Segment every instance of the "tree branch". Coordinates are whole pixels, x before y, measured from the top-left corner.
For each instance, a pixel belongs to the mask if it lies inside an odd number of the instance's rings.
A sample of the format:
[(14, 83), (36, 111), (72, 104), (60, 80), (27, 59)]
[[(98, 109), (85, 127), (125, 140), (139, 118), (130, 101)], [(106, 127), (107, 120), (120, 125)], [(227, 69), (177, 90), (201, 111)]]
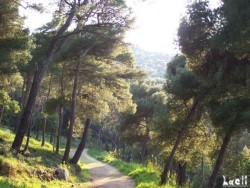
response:
[(22, 1), (26, 4), (26, 6), (16, 0), (10, 0), (21, 7), (25, 9), (31, 8), (38, 11), (38, 12), (42, 13), (43, 12), (43, 8), (39, 7), (39, 4), (34, 4), (36, 3), (30, 4), (30, 3), (26, 1)]
[(67, 0), (64, 0), (66, 4), (72, 7), (75, 5), (71, 3)]

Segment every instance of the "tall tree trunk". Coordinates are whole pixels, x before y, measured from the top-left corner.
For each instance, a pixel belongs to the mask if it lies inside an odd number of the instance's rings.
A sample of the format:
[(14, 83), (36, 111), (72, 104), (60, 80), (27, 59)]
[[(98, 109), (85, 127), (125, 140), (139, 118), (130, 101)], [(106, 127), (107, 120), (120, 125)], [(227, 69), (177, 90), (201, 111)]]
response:
[(48, 117), (44, 116), (43, 126), (42, 133), (42, 142), (41, 146), (44, 146), (45, 144), (45, 136), (46, 130), (47, 118)]
[(230, 141), (232, 135), (232, 131), (228, 131), (223, 140), (223, 142), (221, 146), (221, 149), (220, 149), (218, 157), (214, 166), (214, 168), (209, 180), (209, 188), (214, 188), (215, 186), (216, 181), (218, 173), (223, 161), (224, 155), (226, 151), (226, 149)]
[(64, 106), (63, 102), (64, 98), (64, 90), (65, 86), (64, 79), (64, 72), (65, 66), (63, 65), (62, 73), (60, 79), (60, 83), (61, 89), (60, 87), (61, 93), (60, 91), (61, 95), (61, 102), (59, 106), (59, 120), (57, 128), (56, 139), (56, 151), (57, 155), (59, 153), (60, 143), (61, 129), (62, 131), (63, 122)]
[(66, 146), (64, 154), (62, 161), (62, 163), (67, 163), (68, 161), (71, 146), (73, 130), (75, 119), (76, 104), (77, 96), (77, 91), (78, 77), (79, 71), (80, 61), (78, 58), (78, 60), (75, 71), (75, 76), (74, 80), (72, 96), (71, 105), (70, 123), (68, 135), (67, 140)]
[(82, 135), (81, 140), (73, 157), (70, 161), (70, 163), (77, 164), (77, 162), (78, 162), (85, 147), (87, 139), (88, 133), (89, 128), (91, 123), (90, 118), (86, 118), (88, 119), (86, 120), (84, 130)]
[(29, 97), (26, 105), (23, 112), (20, 122), (18, 126), (16, 135), (11, 147), (13, 149), (19, 152), (23, 141), (23, 139), (28, 129), (28, 125), (30, 120), (32, 109), (35, 103), (36, 97), (40, 88), (41, 83), (44, 76), (46, 72), (48, 65), (50, 64), (53, 57), (56, 52), (56, 50), (60, 49), (66, 39), (62, 39), (62, 41), (59, 46), (58, 41), (59, 39), (69, 27), (74, 17), (75, 13), (75, 9), (73, 9), (69, 15), (65, 22), (58, 31), (55, 36), (51, 39), (47, 52), (45, 59), (41, 65), (39, 67), (34, 76), (32, 85), (30, 91)]
[(196, 109), (199, 104), (198, 100), (194, 100), (193, 104), (187, 116), (184, 124), (183, 125), (181, 130), (178, 135), (174, 145), (164, 167), (164, 169), (161, 175), (161, 178), (160, 185), (163, 185), (167, 183), (168, 179), (168, 173), (170, 169), (171, 163), (175, 153), (185, 134), (187, 132), (190, 121), (195, 113)]
[(67, 163), (68, 161), (71, 146), (73, 130), (75, 119), (76, 106), (77, 94), (77, 90), (78, 80), (81, 57), (82, 59), (89, 51), (94, 45), (93, 45), (91, 46), (85, 50), (82, 50), (79, 54), (78, 59), (77, 57), (77, 62), (75, 70), (75, 76), (74, 80), (72, 96), (71, 105), (70, 123), (69, 131), (67, 141), (65, 150), (64, 155), (62, 161), (62, 163)]
[(177, 178), (177, 185), (180, 186), (184, 186), (186, 182), (186, 163), (182, 163), (180, 162), (178, 163)]
[(57, 133), (56, 142), (56, 152), (58, 155), (60, 146), (60, 141), (61, 131), (63, 123), (63, 117), (64, 109), (63, 104), (61, 104), (59, 110), (59, 120)]
[[(44, 146), (45, 144), (46, 137), (45, 139), (46, 133), (47, 117), (48, 116), (44, 113), (45, 109), (45, 104), (47, 103), (43, 103), (46, 101), (41, 101), (43, 102), (42, 106), (43, 104), (42, 108), (42, 112), (44, 116), (44, 119), (42, 133), (42, 142), (41, 146)], [(48, 88), (48, 92), (46, 96), (45, 100), (48, 100), (50, 96), (51, 89), (52, 83), (52, 74), (50, 74), (50, 79)]]

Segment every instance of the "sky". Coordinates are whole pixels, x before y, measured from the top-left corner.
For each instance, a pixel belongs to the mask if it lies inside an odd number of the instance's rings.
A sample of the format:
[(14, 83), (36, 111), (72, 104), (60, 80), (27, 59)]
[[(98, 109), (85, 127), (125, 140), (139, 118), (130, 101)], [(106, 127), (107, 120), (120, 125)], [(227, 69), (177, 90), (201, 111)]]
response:
[[(175, 44), (176, 34), (180, 19), (184, 15), (186, 6), (188, 0), (148, 0), (144, 1), (140, 0), (126, 0), (127, 4), (132, 7), (136, 21), (133, 30), (129, 31), (126, 35), (126, 41), (131, 43), (139, 47), (144, 50), (155, 52), (166, 53), (173, 54), (178, 52), (178, 48)], [(42, 14), (38, 13), (34, 11), (29, 11), (25, 14), (23, 10), (22, 12), (27, 18), (25, 22), (27, 27), (31, 28), (31, 31), (41, 26), (46, 22), (50, 21), (51, 17), (50, 12), (46, 12)], [(45, 7), (52, 7), (51, 0), (28, 0), (31, 2), (42, 2)], [(218, 4), (218, 0), (212, 0), (212, 4)]]
[(127, 41), (128, 41), (136, 45), (145, 50), (151, 51), (160, 52), (174, 53), (178, 51), (174, 42), (174, 41), (179, 23), (180, 18), (184, 15), (185, 11), (186, 3), (188, 3), (184, 0), (176, 0), (172, 1), (166, 0), (158, 0), (152, 1), (153, 0), (141, 3), (133, 1), (132, 6), (133, 6), (136, 18), (135, 29), (128, 32), (127, 37)]

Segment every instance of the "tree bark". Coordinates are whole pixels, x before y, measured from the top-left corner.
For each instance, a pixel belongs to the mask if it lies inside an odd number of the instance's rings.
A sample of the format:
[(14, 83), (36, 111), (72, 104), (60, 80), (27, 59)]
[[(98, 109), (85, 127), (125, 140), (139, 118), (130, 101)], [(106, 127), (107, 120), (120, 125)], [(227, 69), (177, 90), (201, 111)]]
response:
[(88, 119), (86, 120), (84, 129), (81, 140), (73, 157), (70, 161), (70, 163), (77, 164), (77, 162), (78, 162), (85, 147), (87, 139), (88, 133), (89, 128), (91, 123), (90, 118), (86, 118)]
[(65, 22), (61, 27), (56, 34), (52, 39), (50, 42), (47, 52), (46, 57), (42, 64), (39, 67), (34, 76), (32, 85), (30, 91), (29, 97), (26, 105), (23, 112), (20, 122), (18, 126), (16, 135), (11, 147), (12, 149), (18, 151), (19, 153), (23, 140), (23, 139), (28, 129), (28, 125), (30, 120), (32, 109), (35, 103), (36, 97), (40, 88), (41, 83), (49, 64), (50, 64), (56, 50), (60, 48), (63, 44), (63, 42), (62, 41), (58, 47), (57, 44), (59, 39), (68, 28), (70, 25), (74, 17), (75, 13), (75, 8), (74, 8), (69, 15)]
[(214, 168), (209, 180), (209, 188), (214, 188), (215, 186), (216, 181), (218, 173), (223, 161), (224, 155), (226, 151), (226, 149), (230, 141), (232, 135), (232, 131), (229, 131), (225, 136), (223, 140), (223, 142), (221, 146), (221, 149), (220, 149), (218, 157), (214, 166)]
[(160, 185), (165, 185), (167, 183), (168, 179), (168, 171), (169, 173), (171, 163), (175, 153), (185, 134), (187, 132), (190, 121), (195, 113), (196, 109), (199, 104), (199, 101), (197, 100), (195, 100), (186, 118), (185, 122), (182, 127), (182, 128), (178, 135), (174, 145), (168, 158), (167, 159), (164, 169), (161, 175), (161, 178)]

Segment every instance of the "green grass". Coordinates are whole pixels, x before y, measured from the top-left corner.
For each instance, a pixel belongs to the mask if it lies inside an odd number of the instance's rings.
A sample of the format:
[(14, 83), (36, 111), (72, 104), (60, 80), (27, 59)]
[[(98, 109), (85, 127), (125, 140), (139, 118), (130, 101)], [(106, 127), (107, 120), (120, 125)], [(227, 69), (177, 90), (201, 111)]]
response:
[[(41, 142), (31, 138), (29, 147), (29, 151), (25, 155), (17, 154), (13, 154), (10, 150), (11, 145), (14, 138), (14, 134), (10, 131), (6, 129), (0, 128), (0, 187), (14, 187), (41, 188), (41, 186), (46, 186), (47, 188), (68, 187), (87, 187), (89, 180), (89, 173), (85, 165), (80, 163), (77, 165), (61, 165), (62, 154), (58, 155), (53, 152), (53, 146), (47, 142), (44, 147), (41, 147)], [(68, 170), (70, 175), (68, 181), (63, 180), (59, 180), (53, 177), (53, 173), (58, 165)], [(10, 170), (8, 174), (1, 173), (1, 168), (5, 166), (10, 166)], [(27, 142), (25, 139), (23, 143)]]
[(159, 186), (160, 176), (160, 171), (155, 168), (152, 164), (153, 163), (148, 163), (146, 166), (141, 164), (135, 163), (128, 163), (121, 160), (115, 158), (112, 154), (107, 152), (99, 151), (96, 149), (90, 149), (88, 152), (90, 155), (98, 160), (108, 163), (116, 168), (123, 173), (129, 176), (133, 179), (135, 180), (136, 186), (138, 188), (159, 188), (157, 187), (166, 188), (174, 188), (176, 187), (172, 181), (168, 185), (164, 186)]

